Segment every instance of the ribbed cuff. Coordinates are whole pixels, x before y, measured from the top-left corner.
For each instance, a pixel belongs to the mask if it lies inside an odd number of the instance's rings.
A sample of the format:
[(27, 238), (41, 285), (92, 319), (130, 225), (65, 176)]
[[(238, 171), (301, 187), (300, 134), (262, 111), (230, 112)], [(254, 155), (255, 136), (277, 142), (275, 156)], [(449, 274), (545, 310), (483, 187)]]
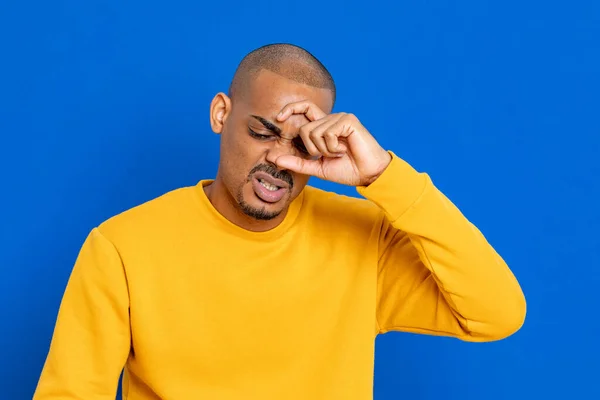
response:
[(427, 174), (416, 171), (412, 166), (402, 159), (395, 155), (392, 151), (387, 151), (392, 157), (392, 161), (380, 176), (368, 186), (359, 186), (356, 188), (359, 194), (378, 205), (386, 214), (390, 221), (395, 221), (399, 218), (420, 198), (430, 181)]

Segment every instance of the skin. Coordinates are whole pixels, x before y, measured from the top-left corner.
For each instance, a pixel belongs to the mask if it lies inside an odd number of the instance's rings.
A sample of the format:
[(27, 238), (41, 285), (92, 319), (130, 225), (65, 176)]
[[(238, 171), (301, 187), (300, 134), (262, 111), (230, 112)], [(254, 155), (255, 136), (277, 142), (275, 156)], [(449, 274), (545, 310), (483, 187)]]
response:
[[(330, 114), (333, 101), (330, 90), (316, 88), (298, 83), (264, 69), (250, 84), (243, 96), (237, 95), (234, 101), (222, 93), (217, 94), (211, 104), (210, 115), (213, 132), (222, 135), (219, 168), (214, 182), (204, 188), (207, 196), (215, 208), (226, 218), (235, 224), (250, 231), (264, 231), (274, 228), (284, 219), (289, 205), (301, 192), (311, 176), (342, 184), (356, 186), (367, 186), (376, 180), (391, 162), (391, 155), (382, 148), (354, 115), (345, 113)], [(282, 199), (275, 203), (265, 203), (255, 193), (252, 182), (256, 168), (288, 183), (289, 188)], [(265, 137), (258, 138), (251, 135), (249, 129)]]
[[(221, 135), (220, 160), (217, 174), (213, 183), (204, 188), (207, 196), (215, 208), (226, 218), (238, 226), (253, 231), (266, 231), (280, 224), (285, 217), (289, 205), (301, 192), (311, 176), (291, 171), (282, 170), (282, 175), (292, 187), (279, 202), (272, 204), (265, 203), (257, 197), (249, 179), (253, 168), (260, 166), (277, 170), (276, 161), (281, 156), (309, 157), (296, 146), (293, 139), (297, 137), (302, 126), (311, 121), (304, 115), (295, 115), (284, 121), (276, 121), (277, 114), (288, 104), (301, 101), (309, 100), (325, 110), (331, 110), (333, 101), (332, 94), (329, 90), (312, 87), (293, 81), (267, 70), (262, 70), (241, 94), (232, 99), (223, 93), (218, 93), (211, 102), (210, 113), (211, 126), (214, 132)], [(281, 130), (279, 135), (269, 129), (253, 116), (258, 116), (270, 122)], [(260, 135), (270, 135), (267, 139), (260, 140), (250, 135), (249, 128)], [(251, 215), (253, 211), (262, 213), (261, 220)]]

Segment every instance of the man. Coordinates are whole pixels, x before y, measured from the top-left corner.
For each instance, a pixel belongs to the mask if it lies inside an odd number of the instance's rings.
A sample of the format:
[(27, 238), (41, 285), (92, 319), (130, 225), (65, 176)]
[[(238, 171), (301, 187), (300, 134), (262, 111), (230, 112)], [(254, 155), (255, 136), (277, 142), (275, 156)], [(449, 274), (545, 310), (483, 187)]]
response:
[[(446, 336), (474, 342), (500, 340), (516, 332), (523, 323), (526, 310), (524, 297), (516, 278), (484, 237), (434, 185), (427, 174), (419, 173), (393, 152), (384, 150), (353, 114), (331, 113), (335, 100), (335, 86), (326, 68), (308, 52), (296, 46), (279, 44), (261, 47), (245, 57), (236, 71), (228, 94), (218, 93), (209, 107), (212, 129), (221, 136), (220, 159), (217, 177), (166, 194), (112, 218), (93, 229), (83, 245), (64, 294), (48, 356), (34, 399), (114, 399), (120, 374), (124, 368), (123, 395), (128, 400), (171, 399), (328, 399), (372, 399), (375, 336), (392, 330)], [(356, 188), (364, 198), (345, 197), (306, 185), (310, 175)]]

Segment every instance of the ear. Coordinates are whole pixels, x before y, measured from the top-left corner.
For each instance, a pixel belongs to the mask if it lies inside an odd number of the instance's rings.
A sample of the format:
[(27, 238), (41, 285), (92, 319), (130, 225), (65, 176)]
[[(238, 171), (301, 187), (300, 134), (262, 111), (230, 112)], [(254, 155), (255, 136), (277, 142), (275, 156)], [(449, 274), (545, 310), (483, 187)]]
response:
[(222, 133), (225, 122), (231, 111), (231, 100), (225, 93), (219, 92), (213, 99), (211, 103), (210, 110), (210, 120), (211, 126), (213, 131), (218, 134)]

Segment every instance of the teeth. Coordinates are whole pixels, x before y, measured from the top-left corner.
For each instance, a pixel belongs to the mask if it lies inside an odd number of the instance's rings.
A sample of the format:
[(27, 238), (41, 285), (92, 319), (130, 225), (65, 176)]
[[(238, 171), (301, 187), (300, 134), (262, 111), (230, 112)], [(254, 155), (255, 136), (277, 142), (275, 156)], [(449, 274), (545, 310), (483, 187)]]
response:
[(259, 183), (270, 191), (275, 191), (279, 189), (280, 188), (267, 182), (263, 180), (259, 180)]

